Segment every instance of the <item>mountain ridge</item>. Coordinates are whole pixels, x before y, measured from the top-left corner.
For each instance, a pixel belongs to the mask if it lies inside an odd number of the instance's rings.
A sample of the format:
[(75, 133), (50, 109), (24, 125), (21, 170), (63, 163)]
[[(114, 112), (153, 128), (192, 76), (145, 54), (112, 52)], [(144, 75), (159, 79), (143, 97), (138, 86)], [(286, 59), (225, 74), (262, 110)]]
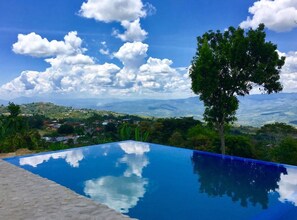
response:
[[(153, 117), (194, 117), (202, 121), (203, 117), (204, 107), (203, 102), (200, 101), (198, 96), (181, 99), (174, 99), (162, 100), (154, 99), (132, 100), (110, 99), (98, 99), (94, 98), (88, 99), (66, 99), (40, 98), (19, 98), (10, 101), (21, 104), (43, 100), (42, 102), (46, 102), (49, 101), (55, 104), (65, 106), (70, 106), (74, 108), (80, 108), (93, 109), (101, 111), (108, 111), (120, 113)], [(249, 95), (243, 97), (239, 97), (240, 104), (236, 115), (238, 119), (237, 124), (243, 125), (260, 126), (266, 123), (281, 122), (297, 125), (297, 93), (278, 93), (274, 94)]]

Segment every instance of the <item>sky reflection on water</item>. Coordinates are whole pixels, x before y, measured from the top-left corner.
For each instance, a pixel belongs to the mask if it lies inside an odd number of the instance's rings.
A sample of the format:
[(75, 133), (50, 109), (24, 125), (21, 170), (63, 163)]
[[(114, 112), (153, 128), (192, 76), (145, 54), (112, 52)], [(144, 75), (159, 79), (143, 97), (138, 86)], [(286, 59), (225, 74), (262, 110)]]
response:
[[(293, 166), (280, 165), (250, 160), (227, 157), (183, 149), (132, 141), (126, 141), (117, 143), (113, 143), (42, 154), (10, 158), (7, 161), (48, 179), (52, 180), (98, 202), (103, 203), (116, 210), (135, 218), (144, 219), (197, 219), (197, 212), (200, 219), (249, 219), (253, 218), (270, 219), (272, 215), (284, 216), (289, 215), (289, 219), (295, 219), (291, 216), (297, 216), (297, 168)], [(220, 213), (219, 218), (216, 213)]]

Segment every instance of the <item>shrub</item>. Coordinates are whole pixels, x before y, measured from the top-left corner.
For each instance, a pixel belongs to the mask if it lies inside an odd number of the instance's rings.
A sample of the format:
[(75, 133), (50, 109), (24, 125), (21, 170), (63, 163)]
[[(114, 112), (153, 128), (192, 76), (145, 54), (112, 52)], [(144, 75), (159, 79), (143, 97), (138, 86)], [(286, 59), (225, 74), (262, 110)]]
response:
[(226, 136), (226, 153), (230, 155), (238, 156), (242, 157), (255, 158), (255, 149), (251, 139), (245, 136), (240, 136), (228, 135), (230, 136)]
[(297, 165), (297, 140), (290, 137), (288, 137), (281, 141), (280, 144), (271, 150), (272, 158), (275, 162), (285, 163), (288, 164)]

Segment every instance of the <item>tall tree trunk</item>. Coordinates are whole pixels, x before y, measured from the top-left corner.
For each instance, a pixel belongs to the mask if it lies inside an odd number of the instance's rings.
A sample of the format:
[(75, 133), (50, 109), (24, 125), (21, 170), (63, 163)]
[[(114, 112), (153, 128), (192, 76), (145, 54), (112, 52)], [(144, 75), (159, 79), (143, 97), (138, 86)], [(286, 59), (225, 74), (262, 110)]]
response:
[(223, 123), (219, 125), (219, 133), (221, 144), (221, 152), (224, 156), (225, 154), (225, 142), (224, 127), (224, 123)]

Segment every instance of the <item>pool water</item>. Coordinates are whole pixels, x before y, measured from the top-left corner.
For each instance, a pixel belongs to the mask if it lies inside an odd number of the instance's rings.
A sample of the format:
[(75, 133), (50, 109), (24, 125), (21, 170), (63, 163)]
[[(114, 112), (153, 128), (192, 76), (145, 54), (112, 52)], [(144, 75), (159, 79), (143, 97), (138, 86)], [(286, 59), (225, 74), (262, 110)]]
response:
[(209, 219), (297, 219), (297, 167), (226, 156), (154, 144), (131, 141), (120, 142), (72, 149), (64, 151), (52, 152), (5, 159), (9, 162), (41, 176), (47, 178), (76, 192), (108, 206), (131, 217), (144, 220)]

